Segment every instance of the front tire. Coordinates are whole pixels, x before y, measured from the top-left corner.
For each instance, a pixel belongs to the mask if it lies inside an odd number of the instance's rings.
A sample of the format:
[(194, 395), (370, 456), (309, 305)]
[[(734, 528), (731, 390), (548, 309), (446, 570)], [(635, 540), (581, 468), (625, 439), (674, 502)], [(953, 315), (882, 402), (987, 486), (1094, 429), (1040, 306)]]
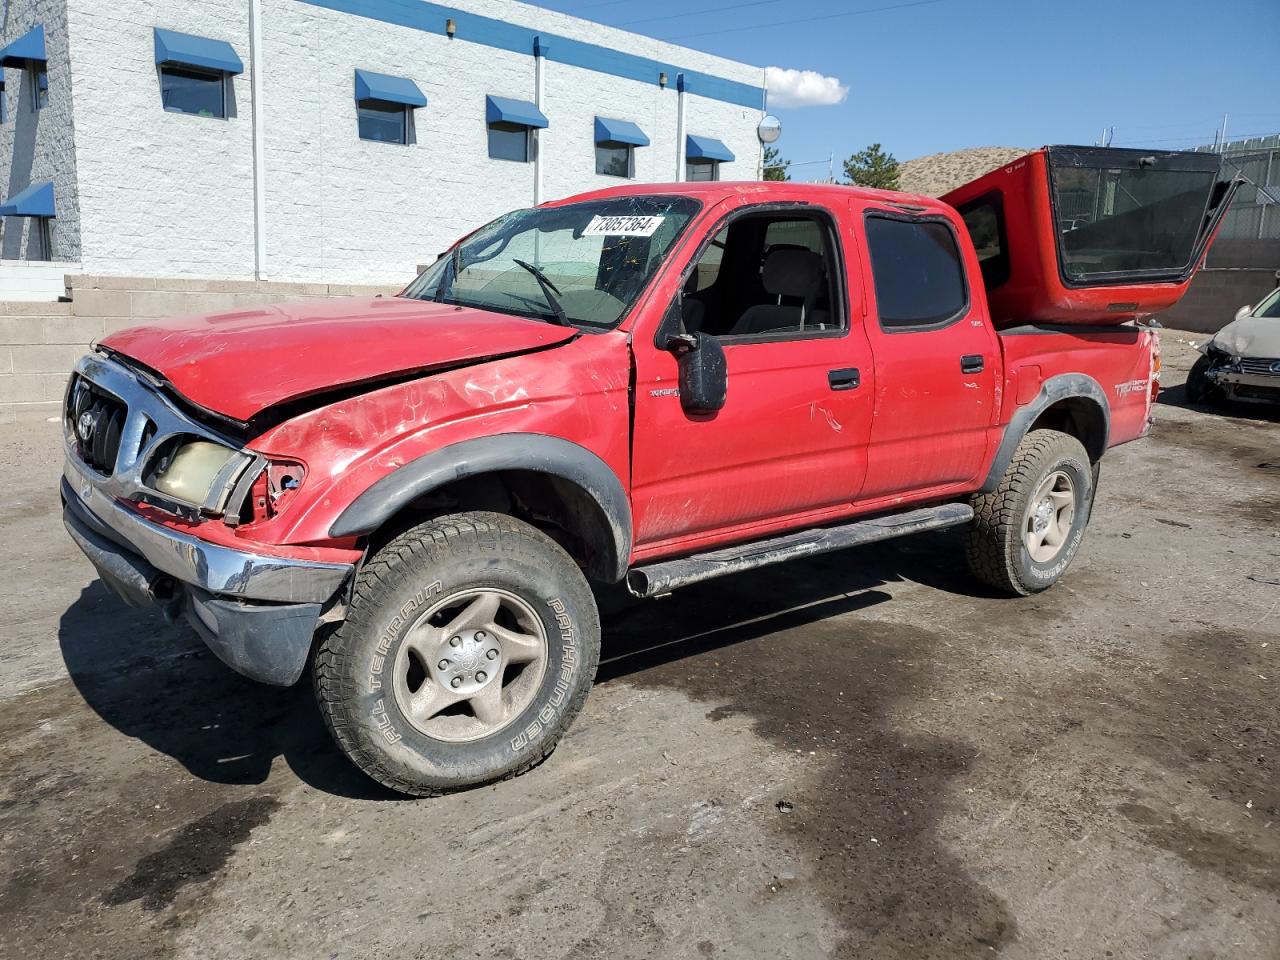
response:
[(1185, 388), (1186, 399), (1193, 404), (1203, 406), (1212, 406), (1220, 402), (1223, 398), (1223, 389), (1208, 377), (1207, 373), (1212, 365), (1211, 357), (1202, 354), (1193, 365), (1188, 375)]
[(1060, 579), (1076, 554), (1089, 519), (1093, 500), (1095, 471), (1082, 444), (1072, 436), (1055, 430), (1035, 430), (1023, 438), (996, 490), (973, 498), (975, 518), (968, 530), (966, 557), (975, 577), (1003, 592), (1024, 596), (1047, 589)]
[(593, 597), (581, 570), (559, 545), (533, 527), (505, 515), (475, 512), (439, 518), (413, 527), (380, 549), (360, 570), (346, 622), (320, 644), (315, 660), (314, 682), (321, 713), (340, 748), (366, 775), (397, 792), (429, 796), (516, 776), (547, 757), (582, 706), (594, 678), (599, 655), (599, 620)]

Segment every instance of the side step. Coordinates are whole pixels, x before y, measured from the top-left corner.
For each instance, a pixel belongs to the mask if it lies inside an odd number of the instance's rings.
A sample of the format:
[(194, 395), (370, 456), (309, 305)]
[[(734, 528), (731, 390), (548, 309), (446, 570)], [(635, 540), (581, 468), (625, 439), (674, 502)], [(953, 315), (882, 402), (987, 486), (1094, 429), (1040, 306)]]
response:
[(899, 537), (909, 534), (961, 525), (973, 519), (974, 511), (967, 503), (950, 503), (942, 505), (852, 522), (840, 526), (813, 529), (672, 560), (635, 567), (628, 572), (626, 580), (630, 593), (641, 598), (663, 595), (677, 588), (726, 575), (798, 558)]

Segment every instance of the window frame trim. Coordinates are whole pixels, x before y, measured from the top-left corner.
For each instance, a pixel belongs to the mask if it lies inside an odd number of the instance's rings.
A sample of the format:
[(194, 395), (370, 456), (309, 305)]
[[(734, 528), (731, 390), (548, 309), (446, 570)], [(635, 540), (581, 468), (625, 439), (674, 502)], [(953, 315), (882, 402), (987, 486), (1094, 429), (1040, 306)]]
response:
[[(886, 335), (932, 332), (948, 328), (962, 321), (970, 312), (973, 306), (972, 287), (959, 234), (951, 218), (941, 212), (916, 214), (870, 206), (863, 213), (863, 239), (867, 252), (867, 268), (870, 273), (876, 325)], [(867, 222), (873, 218), (912, 223), (932, 222), (945, 225), (951, 234), (955, 247), (957, 264), (960, 269), (964, 298), (962, 305), (946, 319), (929, 323), (898, 326), (886, 326), (882, 320), (879, 299), (875, 289), (875, 269), (870, 234), (866, 231)]]
[(46, 61), (29, 60), (25, 71), (30, 82), (31, 95), (29, 104), (31, 113), (38, 113), (48, 105), (41, 103), (41, 96), (40, 79), (43, 74), (45, 80), (44, 95), (47, 100), (49, 93), (48, 69)]
[[(995, 214), (998, 240), (1000, 247), (1000, 252), (997, 256), (989, 259), (999, 264), (998, 281), (988, 285), (986, 272), (983, 268), (984, 261), (979, 257), (978, 261), (984, 288), (989, 291), (998, 289), (1010, 280), (1012, 275), (1012, 263), (1009, 249), (1006, 220), (1004, 208), (1004, 191), (998, 187), (970, 200), (956, 208), (964, 222), (966, 213), (984, 206), (990, 206)], [(977, 249), (970, 234), (970, 243)], [(966, 221), (966, 233), (970, 232)]]
[[(357, 137), (360, 141), (391, 146), (402, 146), (407, 147), (413, 145), (413, 118), (411, 105), (373, 98), (356, 101)], [(360, 131), (361, 111), (363, 105), (371, 103), (391, 105), (400, 108), (402, 139), (395, 141), (389, 141), (363, 136)]]
[[(231, 119), (228, 96), (228, 76), (226, 72), (205, 67), (195, 66), (174, 61), (156, 64), (157, 76), (160, 86), (162, 113), (173, 115), (188, 116), (206, 120), (211, 119), (227, 121)], [(221, 104), (221, 113), (213, 116), (206, 116), (198, 112), (168, 108), (164, 101), (164, 78), (166, 71), (176, 71), (207, 75), (210, 80), (216, 79), (219, 85)]]
[(508, 157), (494, 156), (491, 149), (490, 135), (497, 127), (497, 132), (510, 133), (515, 133), (515, 131), (501, 129), (499, 125), (502, 121), (486, 122), (485, 128), (486, 132), (486, 159), (492, 161), (527, 164), (535, 161), (534, 153), (533, 134), (534, 127), (521, 124), (508, 124), (523, 128), (525, 140), (525, 157), (521, 160)]
[[(597, 142), (593, 144), (595, 156), (595, 175), (608, 177), (614, 180), (636, 180), (635, 165), (635, 145), (612, 142)], [(623, 175), (614, 174), (602, 172), (599, 168), (599, 152), (602, 149), (616, 150), (625, 148), (627, 156), (627, 173)]]
[(683, 301), (685, 284), (707, 249), (730, 224), (743, 218), (793, 211), (814, 216), (798, 216), (794, 219), (817, 219), (825, 216), (829, 242), (833, 242), (833, 258), (839, 267), (836, 294), (832, 301), (842, 312), (843, 326), (835, 329), (782, 335), (770, 332), (714, 337), (723, 347), (769, 343), (798, 342), (822, 339), (837, 339), (849, 336), (852, 329), (852, 311), (849, 293), (848, 270), (839, 224), (840, 218), (834, 209), (807, 201), (772, 201), (738, 207), (725, 213), (712, 223), (685, 265), (680, 270), (675, 294), (669, 303), (655, 333), (654, 347), (665, 352), (667, 339), (682, 327), (682, 311), (676, 308)]

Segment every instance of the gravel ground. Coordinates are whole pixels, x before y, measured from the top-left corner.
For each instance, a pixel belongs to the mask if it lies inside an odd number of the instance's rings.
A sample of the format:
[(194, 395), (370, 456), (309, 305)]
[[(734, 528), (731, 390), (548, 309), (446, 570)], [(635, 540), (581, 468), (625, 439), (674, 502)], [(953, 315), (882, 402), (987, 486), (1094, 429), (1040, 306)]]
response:
[(992, 597), (967, 578), (954, 532), (861, 549), (703, 585), (645, 604), (605, 594), (605, 664), (584, 713), (552, 758), (522, 779), (437, 800), (399, 800), (364, 781), (330, 745), (305, 688), (280, 691), (241, 681), (206, 652), (190, 631), (110, 599), (62, 530), (56, 510), (57, 425), (39, 421), (0, 427), (0, 476), (9, 492), (0, 523), (9, 559), (0, 588), (0, 843), (0, 956), (18, 958), (484, 957), (552, 958), (847, 957), (1278, 958), (1280, 950), (1280, 413), (1196, 411), (1180, 405), (1191, 334), (1166, 333), (1166, 395), (1153, 436), (1109, 453), (1091, 530), (1071, 572), (1055, 590), (1023, 601)]

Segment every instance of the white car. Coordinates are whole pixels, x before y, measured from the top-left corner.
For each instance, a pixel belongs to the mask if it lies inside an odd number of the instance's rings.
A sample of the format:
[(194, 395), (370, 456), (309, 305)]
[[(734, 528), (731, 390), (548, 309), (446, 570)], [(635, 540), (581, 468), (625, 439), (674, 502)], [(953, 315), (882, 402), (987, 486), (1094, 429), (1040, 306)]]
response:
[(1197, 349), (1203, 354), (1196, 362), (1189, 373), (1186, 386), (1187, 399), (1193, 403), (1210, 404), (1223, 399), (1251, 402), (1280, 402), (1280, 286), (1253, 307), (1245, 306), (1238, 311), (1235, 319)]

